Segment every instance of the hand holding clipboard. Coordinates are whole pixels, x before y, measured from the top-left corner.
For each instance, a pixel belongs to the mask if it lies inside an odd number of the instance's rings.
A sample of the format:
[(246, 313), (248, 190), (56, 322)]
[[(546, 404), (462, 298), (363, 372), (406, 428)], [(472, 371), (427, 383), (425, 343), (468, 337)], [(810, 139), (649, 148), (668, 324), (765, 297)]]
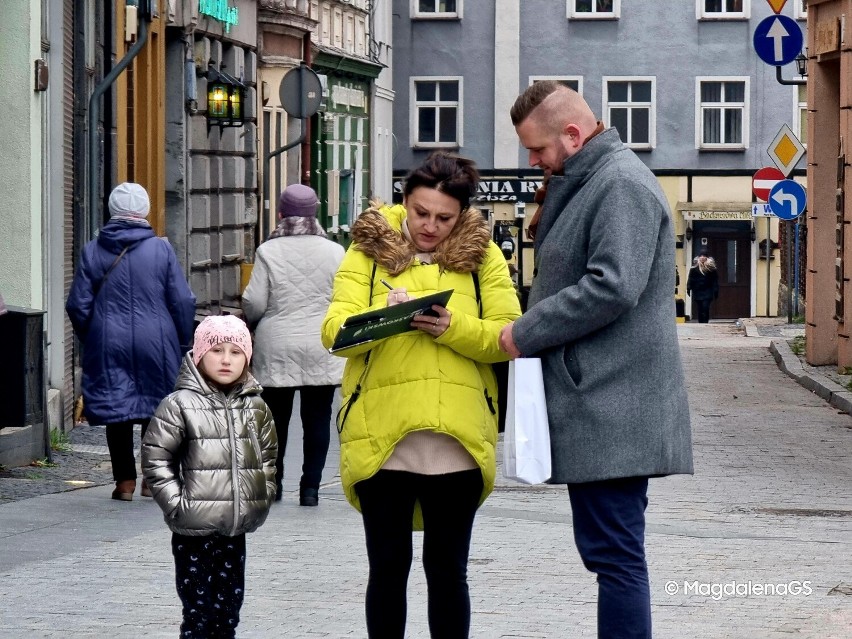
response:
[(433, 305), (445, 307), (454, 291), (450, 289), (394, 305), (351, 316), (344, 321), (336, 336), (333, 344), (329, 351), (333, 353), (347, 348), (415, 330), (410, 324), (419, 316), (430, 316), (438, 319), (438, 313), (432, 309)]

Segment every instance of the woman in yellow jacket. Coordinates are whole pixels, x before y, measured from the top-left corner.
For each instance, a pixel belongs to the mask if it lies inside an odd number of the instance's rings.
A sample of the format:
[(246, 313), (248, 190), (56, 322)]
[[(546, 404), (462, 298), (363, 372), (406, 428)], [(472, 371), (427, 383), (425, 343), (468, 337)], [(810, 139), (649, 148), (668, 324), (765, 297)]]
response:
[(472, 527), (477, 508), (494, 488), (497, 429), (497, 386), (490, 364), (506, 359), (496, 340), (502, 327), (520, 315), (519, 302), (502, 252), (491, 240), (485, 220), (469, 204), (476, 191), (479, 175), (472, 161), (443, 152), (434, 153), (405, 179), (404, 205), (368, 209), (351, 228), (353, 241), (336, 275), (331, 303), (323, 325), (322, 342), (329, 348), (346, 317), (451, 288), (454, 292), (446, 308), (434, 306), (437, 316), (422, 316), (411, 324), (417, 330), (337, 352), (348, 359), (343, 377), (343, 406), (337, 419), (341, 445), (341, 478), (348, 501), (362, 512), (370, 570), (366, 599), (367, 628), (370, 638), (403, 639), (406, 620), (406, 585), (412, 559), (412, 527), (424, 530), (423, 563), (428, 586), (428, 615), (432, 638), (468, 638), (470, 619), (467, 567)]

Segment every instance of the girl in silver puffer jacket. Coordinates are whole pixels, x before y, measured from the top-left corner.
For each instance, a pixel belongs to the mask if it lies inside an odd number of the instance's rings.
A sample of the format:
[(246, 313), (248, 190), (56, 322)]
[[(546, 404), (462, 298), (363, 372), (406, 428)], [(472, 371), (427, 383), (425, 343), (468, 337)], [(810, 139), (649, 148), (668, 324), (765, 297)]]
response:
[(278, 442), (271, 414), (260, 395), (261, 387), (247, 369), (252, 355), (251, 337), (244, 322), (234, 316), (210, 316), (196, 328), (193, 350), (185, 356), (174, 391), (161, 402), (142, 441), (142, 473), (172, 532), (172, 550), (175, 561), (177, 590), (183, 605), (182, 637), (234, 637), (244, 594), (245, 534), (256, 530), (265, 520), (275, 495), (275, 464)]

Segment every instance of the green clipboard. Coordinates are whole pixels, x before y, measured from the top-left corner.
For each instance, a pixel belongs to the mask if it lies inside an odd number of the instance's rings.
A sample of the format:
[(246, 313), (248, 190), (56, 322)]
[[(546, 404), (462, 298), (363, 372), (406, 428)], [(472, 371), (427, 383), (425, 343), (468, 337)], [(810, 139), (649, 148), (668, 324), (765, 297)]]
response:
[(336, 335), (333, 345), (328, 351), (332, 353), (358, 345), (375, 341), (414, 330), (410, 324), (414, 317), (421, 314), (425, 315), (436, 316), (436, 312), (431, 309), (432, 305), (446, 306), (453, 292), (453, 288), (395, 305), (370, 311), (352, 316), (346, 319)]

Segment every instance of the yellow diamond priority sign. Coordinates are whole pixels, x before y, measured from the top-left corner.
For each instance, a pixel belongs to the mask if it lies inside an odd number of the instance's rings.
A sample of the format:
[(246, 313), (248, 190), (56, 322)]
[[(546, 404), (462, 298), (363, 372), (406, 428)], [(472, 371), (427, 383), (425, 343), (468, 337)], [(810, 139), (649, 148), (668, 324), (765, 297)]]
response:
[(767, 150), (768, 154), (778, 169), (786, 176), (790, 174), (807, 150), (805, 148), (787, 124), (784, 124)]

